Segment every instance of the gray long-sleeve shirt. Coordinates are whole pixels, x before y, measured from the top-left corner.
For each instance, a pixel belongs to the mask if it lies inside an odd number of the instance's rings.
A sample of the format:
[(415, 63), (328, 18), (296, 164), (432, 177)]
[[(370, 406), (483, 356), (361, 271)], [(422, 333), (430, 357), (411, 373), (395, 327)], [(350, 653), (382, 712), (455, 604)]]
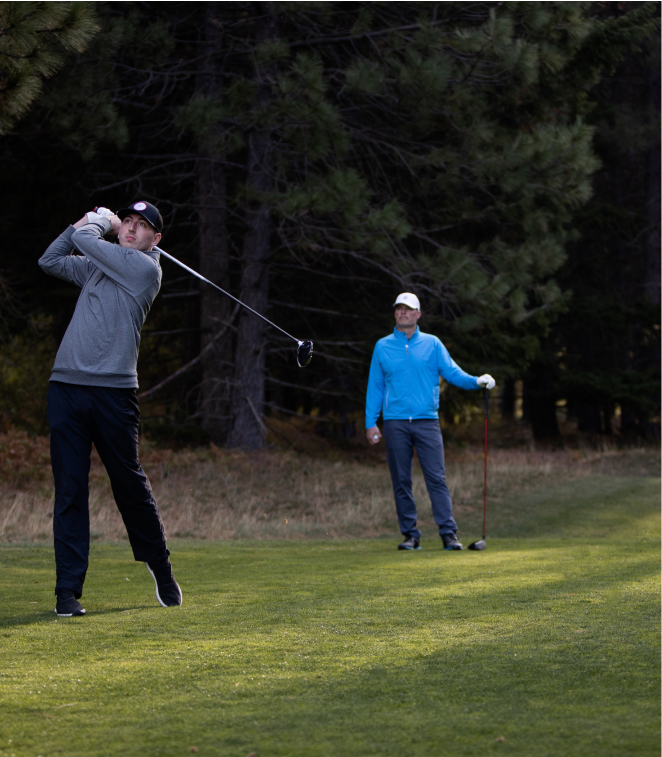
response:
[[(158, 253), (138, 251), (105, 241), (101, 237), (110, 231), (111, 222), (104, 218), (75, 230), (71, 226), (50, 245), (38, 262), (46, 273), (76, 284), (82, 289), (72, 318), (58, 351), (50, 380), (66, 383), (121, 388), (138, 388), (137, 363), (141, 329), (161, 284), (161, 271)], [(73, 254), (75, 247), (82, 255)]]

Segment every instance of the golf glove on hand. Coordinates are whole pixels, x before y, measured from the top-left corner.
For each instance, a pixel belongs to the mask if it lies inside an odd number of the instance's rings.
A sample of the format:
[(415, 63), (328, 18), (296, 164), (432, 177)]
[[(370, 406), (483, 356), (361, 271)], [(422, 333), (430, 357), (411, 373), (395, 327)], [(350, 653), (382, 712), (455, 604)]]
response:
[(480, 387), (484, 387), (491, 391), (495, 387), (496, 383), (494, 379), (489, 374), (485, 374), (476, 379)]
[(99, 215), (107, 217), (111, 217), (115, 214), (110, 210), (104, 207), (97, 207), (94, 212), (98, 215)]
[(94, 212), (89, 212), (86, 214), (88, 223), (92, 223), (97, 222), (102, 218), (106, 218), (111, 217), (115, 215), (113, 212), (106, 208), (102, 207), (97, 207)]

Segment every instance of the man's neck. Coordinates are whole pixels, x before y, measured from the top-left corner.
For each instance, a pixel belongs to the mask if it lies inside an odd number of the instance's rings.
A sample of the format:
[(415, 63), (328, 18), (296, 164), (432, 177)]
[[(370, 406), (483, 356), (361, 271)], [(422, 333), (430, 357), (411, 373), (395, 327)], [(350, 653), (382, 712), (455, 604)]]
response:
[(411, 327), (406, 327), (396, 326), (397, 330), (404, 333), (407, 337), (408, 341), (410, 339), (416, 331), (417, 327), (417, 325), (415, 325)]

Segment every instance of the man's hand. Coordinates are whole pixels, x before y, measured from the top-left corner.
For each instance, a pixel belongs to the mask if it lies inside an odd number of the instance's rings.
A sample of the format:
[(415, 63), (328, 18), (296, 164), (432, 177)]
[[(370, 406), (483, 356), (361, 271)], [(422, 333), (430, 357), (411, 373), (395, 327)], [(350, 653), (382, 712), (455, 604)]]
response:
[(98, 215), (109, 219), (112, 225), (109, 234), (112, 235), (118, 235), (121, 223), (121, 221), (115, 213), (106, 208), (102, 207), (97, 207), (94, 212)]
[(495, 387), (496, 383), (492, 376), (488, 374), (484, 374), (477, 379), (479, 386), (487, 388), (488, 390), (492, 390)]
[(107, 218), (111, 223), (111, 229), (108, 233), (111, 235), (118, 235), (121, 224), (121, 221), (114, 213), (106, 208), (98, 207), (94, 210), (87, 213), (78, 221), (73, 225), (74, 229), (79, 229), (85, 224), (100, 220), (102, 218)]
[(382, 435), (378, 427), (375, 426), (366, 430), (366, 436), (370, 444), (373, 445), (377, 444), (381, 439)]

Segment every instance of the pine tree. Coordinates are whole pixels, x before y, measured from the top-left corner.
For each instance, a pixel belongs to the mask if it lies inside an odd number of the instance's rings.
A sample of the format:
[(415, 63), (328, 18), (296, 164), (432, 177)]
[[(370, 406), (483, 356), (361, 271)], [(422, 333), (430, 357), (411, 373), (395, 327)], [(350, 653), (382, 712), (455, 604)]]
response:
[[(443, 20), (427, 3), (377, 3), (363, 10), (331, 4), (321, 13), (308, 3), (268, 5), (276, 29), (269, 44), (255, 45), (246, 36), (232, 49), (252, 51), (259, 62), (247, 76), (249, 53), (226, 54), (226, 73), (235, 78), (215, 108), (227, 142), (220, 149), (227, 163), (245, 161), (247, 169), (236, 197), (244, 206), (243, 218), (251, 218), (251, 201), (273, 226), (268, 276), (274, 281), (293, 268), (349, 283), (343, 292), (356, 302), (367, 299), (360, 278), (394, 289), (414, 289), (425, 297), (433, 324), (457, 344), (457, 352), (475, 364), (508, 351), (513, 359), (523, 343), (513, 326), (560, 300), (559, 288), (548, 278), (563, 262), (567, 228), (573, 211), (590, 197), (590, 175), (598, 166), (591, 150), (591, 130), (577, 120), (577, 104), (568, 100), (569, 87), (554, 84), (561, 71), (571, 63), (591, 29), (591, 21), (582, 17), (583, 5), (505, 3), (499, 11), (470, 3), (445, 3)], [(253, 447), (260, 444), (262, 326), (238, 338), (240, 360), (251, 366), (235, 375), (235, 424), (231, 441)], [(267, 255), (261, 253), (259, 264), (245, 246), (243, 283), (260, 280), (265, 293)], [(232, 35), (265, 22), (266, 5), (244, 6), (245, 18), (233, 26)], [(252, 158), (248, 133), (262, 133), (261, 157)], [(258, 197), (250, 174), (257, 166), (261, 177)], [(248, 376), (256, 387), (252, 396), (245, 394)]]
[(68, 52), (82, 52), (99, 29), (93, 3), (89, 2), (0, 2), (0, 134), (6, 133), (18, 120), (24, 116), (41, 92), (43, 80), (51, 77), (64, 66)]
[[(567, 296), (554, 278), (565, 259), (575, 215), (591, 196), (591, 176), (596, 171), (589, 94), (605, 64), (600, 41), (613, 36), (612, 47), (619, 51), (623, 36), (640, 34), (644, 19), (616, 28), (592, 14), (590, 3), (377, 2), (368, 4), (298, 2), (174, 4), (97, 3), (108, 41), (81, 57), (72, 75), (95, 71), (77, 93), (53, 80), (42, 100), (52, 108), (41, 127), (71, 119), (62, 140), (90, 160), (87, 173), (102, 191), (101, 204), (113, 205), (136, 193), (161, 205), (166, 217), (166, 246), (294, 334), (315, 339), (317, 356), (305, 372), (294, 372), (293, 345), (249, 316), (235, 311), (216, 293), (165, 268), (164, 293), (155, 305), (141, 346), (141, 380), (159, 385), (161, 413), (199, 419), (210, 439), (253, 448), (263, 445), (264, 412), (309, 412), (315, 406), (329, 429), (337, 421), (351, 434), (351, 416), (360, 410), (373, 342), (392, 328), (391, 304), (398, 291), (415, 290), (423, 300), (426, 330), (439, 334), (463, 368), (475, 372), (491, 369), (500, 377), (521, 376), (527, 365), (545, 351), (553, 316), (567, 305)], [(552, 386), (538, 407), (554, 407), (556, 387)], [(84, 98), (99, 97), (87, 120)], [(447, 389), (444, 404), (453, 409), (457, 397)]]
[(590, 117), (596, 128), (595, 144), (603, 165), (595, 178), (595, 195), (576, 218), (581, 239), (570, 245), (568, 260), (559, 274), (563, 285), (574, 292), (567, 311), (555, 329), (556, 353), (562, 355), (561, 361), (553, 360), (550, 368), (557, 378), (556, 396), (566, 399), (569, 416), (577, 421), (580, 432), (613, 434), (615, 411), (620, 410), (620, 432), (625, 436), (659, 435), (659, 429), (649, 423), (660, 411), (660, 254), (659, 231), (660, 225), (659, 4), (626, 3), (624, 8), (617, 4), (595, 5), (595, 10), (603, 20), (604, 36), (595, 47), (600, 54), (600, 66), (607, 66), (593, 95), (595, 106)]

